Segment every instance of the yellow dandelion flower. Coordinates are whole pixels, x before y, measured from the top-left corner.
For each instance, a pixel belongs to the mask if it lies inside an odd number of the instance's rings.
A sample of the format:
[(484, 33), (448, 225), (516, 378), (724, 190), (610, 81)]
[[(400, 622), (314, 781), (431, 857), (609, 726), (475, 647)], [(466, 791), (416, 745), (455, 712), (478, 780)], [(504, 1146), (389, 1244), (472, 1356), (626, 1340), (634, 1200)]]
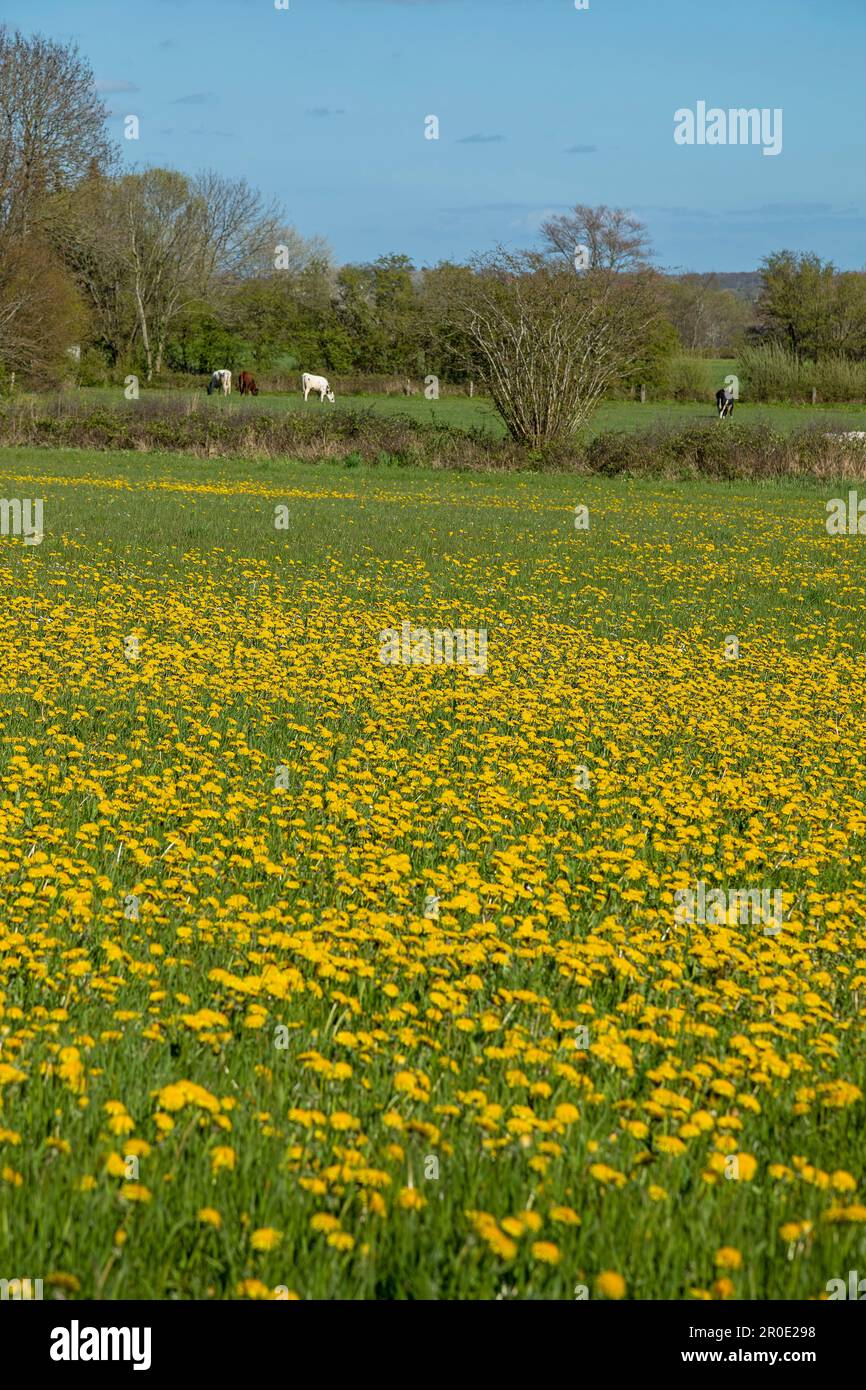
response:
[(597, 1291), (604, 1298), (612, 1300), (621, 1300), (626, 1294), (626, 1281), (619, 1273), (612, 1271), (604, 1271), (598, 1275), (595, 1282)]
[(558, 1224), (569, 1225), (577, 1225), (581, 1224), (581, 1218), (574, 1210), (569, 1207), (563, 1206), (555, 1206), (550, 1209), (549, 1214), (550, 1219)]
[(558, 1264), (561, 1257), (559, 1249), (554, 1243), (546, 1241), (535, 1241), (531, 1247), (531, 1251), (533, 1258), (542, 1263), (554, 1265)]
[(624, 1174), (617, 1170), (605, 1164), (598, 1163), (590, 1166), (589, 1173), (597, 1181), (603, 1184), (611, 1184), (620, 1187), (624, 1186), (627, 1180)]
[(856, 1190), (857, 1184), (853, 1176), (845, 1170), (836, 1170), (831, 1175), (830, 1180), (830, 1184), (835, 1191), (842, 1192), (852, 1192)]
[(310, 1220), (310, 1226), (313, 1231), (322, 1232), (331, 1232), (339, 1230), (340, 1226), (340, 1221), (332, 1214), (325, 1212), (321, 1212), (313, 1215)]
[(327, 1235), (327, 1244), (340, 1251), (348, 1251), (354, 1248), (355, 1242), (354, 1238), (351, 1234), (341, 1231), (337, 1231)]
[(108, 1123), (108, 1127), (111, 1132), (116, 1135), (130, 1134), (135, 1128), (135, 1123), (131, 1116), (127, 1114), (113, 1116)]
[(261, 1281), (256, 1279), (245, 1279), (236, 1285), (239, 1296), (255, 1300), (265, 1300), (273, 1298), (273, 1294), (270, 1288)]
[(495, 1226), (484, 1232), (484, 1237), (490, 1249), (501, 1258), (505, 1260), (512, 1260), (516, 1254), (518, 1247), (513, 1241)]
[(151, 1151), (151, 1145), (143, 1139), (130, 1139), (123, 1146), (123, 1152), (125, 1156), (147, 1157)]
[(152, 1195), (147, 1187), (139, 1183), (131, 1182), (127, 1182), (122, 1187), (120, 1191), (122, 1197), (127, 1201), (145, 1203), (151, 1200)]
[(398, 1195), (398, 1203), (401, 1208), (405, 1210), (419, 1210), (426, 1205), (426, 1199), (420, 1195), (416, 1189), (409, 1187), (402, 1187)]
[(665, 1135), (657, 1137), (656, 1146), (659, 1152), (674, 1156), (678, 1156), (686, 1152), (686, 1145), (682, 1140), (673, 1136)]
[(333, 1113), (330, 1117), (329, 1122), (333, 1129), (339, 1131), (346, 1131), (360, 1129), (360, 1122), (357, 1118), (346, 1112), (338, 1112)]
[(255, 1230), (252, 1234), (250, 1240), (253, 1250), (266, 1252), (275, 1248), (282, 1241), (282, 1232), (274, 1228), (266, 1227)]

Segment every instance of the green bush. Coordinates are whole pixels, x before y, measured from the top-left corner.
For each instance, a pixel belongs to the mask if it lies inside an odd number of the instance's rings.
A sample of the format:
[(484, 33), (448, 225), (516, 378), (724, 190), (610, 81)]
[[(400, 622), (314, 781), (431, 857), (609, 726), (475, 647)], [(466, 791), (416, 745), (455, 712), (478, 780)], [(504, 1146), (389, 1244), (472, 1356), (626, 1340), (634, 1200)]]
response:
[(112, 370), (104, 354), (95, 347), (90, 346), (83, 349), (76, 373), (78, 385), (86, 387), (99, 386), (106, 386), (112, 383), (113, 379)]
[(812, 366), (813, 377), (811, 382), (817, 389), (818, 398), (822, 401), (853, 402), (866, 400), (866, 363), (855, 361), (840, 354), (821, 359)]
[(180, 452), (207, 457), (336, 461), (351, 469), (366, 464), (462, 469), (590, 472), (610, 476), (623, 474), (681, 478), (743, 479), (809, 475), (829, 479), (866, 477), (866, 448), (817, 426), (785, 437), (764, 425), (711, 419), (682, 428), (603, 432), (588, 443), (561, 440), (543, 449), (525, 450), (510, 440), (399, 416), (382, 416), (369, 409), (301, 413), (262, 409), (255, 414), (209, 409), (207, 397), (174, 400), (144, 395), (131, 403), (119, 395), (118, 404), (92, 406), (76, 394), (51, 398), (27, 396), (4, 400), (0, 409), (0, 444)]
[(811, 403), (813, 387), (820, 402), (854, 403), (866, 401), (866, 363), (837, 354), (822, 357), (817, 362), (800, 358), (793, 352), (779, 343), (760, 346), (748, 345), (741, 350), (739, 361), (741, 394), (754, 401)]
[(765, 425), (734, 425), (716, 421), (679, 429), (630, 433), (622, 431), (599, 434), (586, 448), (586, 466), (592, 474), (637, 476), (644, 475), (679, 479), (697, 477), (721, 480), (776, 478), (787, 476), (816, 476), (825, 479), (861, 479), (866, 473), (866, 449), (819, 426), (783, 436)]
[(684, 401), (697, 400), (703, 401), (713, 396), (713, 381), (708, 363), (698, 358), (684, 355), (678, 355), (671, 358), (667, 368), (666, 392), (667, 398)]

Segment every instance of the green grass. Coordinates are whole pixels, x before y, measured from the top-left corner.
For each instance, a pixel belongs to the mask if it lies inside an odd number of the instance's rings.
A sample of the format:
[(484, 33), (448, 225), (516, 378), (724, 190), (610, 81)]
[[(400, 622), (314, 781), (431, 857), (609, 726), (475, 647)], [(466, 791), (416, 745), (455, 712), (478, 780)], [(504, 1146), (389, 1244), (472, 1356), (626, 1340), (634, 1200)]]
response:
[[(230, 398), (206, 397), (204, 391), (186, 392), (165, 389), (142, 392), (149, 398), (159, 394), (176, 401), (177, 397), (206, 401), (211, 410), (254, 411), (268, 409), (314, 411), (367, 408), (384, 415), (407, 415), (414, 419), (450, 425), (462, 429), (480, 429), (500, 436), (505, 433), (503, 423), (489, 400), (446, 395), (433, 402), (420, 397), (358, 395), (338, 397), (334, 405), (311, 397), (305, 404), (299, 392), (288, 394), (261, 394), (256, 398), (242, 398), (234, 392)], [(587, 437), (609, 430), (634, 431), (651, 427), (676, 427), (716, 417), (715, 403), (710, 399), (705, 405), (694, 402), (655, 402), (609, 401), (602, 404), (586, 428)], [(735, 407), (735, 419), (744, 422), (765, 422), (783, 433), (814, 426), (866, 429), (866, 407), (850, 406), (824, 407), (764, 404), (755, 406), (743, 401)], [(86, 388), (79, 393), (83, 399), (113, 404), (123, 400), (122, 388)]]
[(702, 360), (712, 380), (717, 380), (719, 387), (723, 384), (726, 376), (737, 373), (738, 365), (736, 358), (707, 358)]
[[(1, 495), (46, 499), (43, 544), (0, 538), (0, 1089), (0, 1277), (74, 1276), (81, 1297), (230, 1298), (247, 1278), (314, 1298), (574, 1298), (574, 1286), (615, 1270), (632, 1298), (679, 1299), (713, 1287), (719, 1248), (741, 1252), (733, 1288), (742, 1299), (809, 1298), (862, 1262), (863, 1143), (866, 811), (862, 781), (866, 581), (863, 538), (826, 535), (824, 488), (811, 482), (758, 485), (460, 473), (65, 450), (0, 449)], [(673, 922), (672, 890), (695, 880), (780, 887), (787, 897), (784, 932)], [(381, 630), (404, 622), (488, 629), (489, 671), (384, 666), (378, 657)], [(528, 1212), (542, 1224), (493, 1249), (471, 1212), (503, 1222)], [(757, 1160), (751, 1181), (706, 1178), (731, 1148)], [(105, 1161), (141, 1140), (136, 1197)], [(191, 1080), (224, 1106), (174, 1106), (178, 1082)], [(310, 1224), (320, 1213), (355, 1242), (344, 1251)], [(282, 1232), (274, 1250), (253, 1249), (253, 1230)], [(779, 1238), (787, 1222), (812, 1223), (799, 1242)], [(235, 1168), (213, 1171), (218, 1148), (232, 1148)], [(422, 915), (428, 892), (441, 895), (438, 921)], [(424, 1197), (420, 1211), (401, 1206), (401, 1189)], [(202, 1207), (220, 1212), (220, 1231), (198, 1220)], [(589, 530), (574, 528), (576, 505), (589, 506)], [(592, 1173), (597, 1163), (622, 1175), (623, 1186)], [(575, 764), (589, 768), (589, 787), (575, 787)], [(729, 634), (741, 642), (737, 661), (724, 657)]]

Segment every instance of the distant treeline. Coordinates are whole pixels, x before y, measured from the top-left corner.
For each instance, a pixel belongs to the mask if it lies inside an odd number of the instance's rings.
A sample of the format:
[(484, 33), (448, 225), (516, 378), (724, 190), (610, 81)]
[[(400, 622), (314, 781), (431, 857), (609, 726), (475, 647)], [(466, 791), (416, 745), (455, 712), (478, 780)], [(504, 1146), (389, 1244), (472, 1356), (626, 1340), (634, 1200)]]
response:
[[(756, 273), (670, 275), (655, 268), (646, 228), (622, 209), (580, 206), (545, 223), (533, 252), (417, 268), (405, 254), (388, 253), (369, 263), (337, 265), (324, 239), (300, 235), (283, 213), (243, 180), (155, 167), (125, 174), (106, 129), (106, 114), (89, 65), (74, 47), (0, 27), (0, 388), (120, 382), (131, 372), (145, 383), (209, 372), (215, 365), (267, 374), (306, 370), (419, 382), (432, 375), (445, 387), (493, 380), (497, 372), (478, 324), (491, 306), (511, 322), (540, 341), (547, 319), (557, 322), (558, 369), (566, 382), (578, 339), (556, 315), (556, 301), (572, 295), (586, 317), (592, 352), (573, 361), (597, 362), (600, 348), (610, 356), (591, 397), (628, 392), (643, 384), (653, 395), (706, 394), (717, 386), (688, 357), (744, 355), (755, 397), (800, 396), (814, 385), (823, 399), (864, 398), (860, 361), (866, 360), (866, 279), (861, 272), (842, 273), (816, 256), (774, 252)], [(609, 306), (619, 335), (627, 303), (633, 307), (619, 360), (606, 344), (600, 309)], [(522, 302), (513, 282), (521, 277), (542, 278), (545, 293)], [(572, 293), (565, 279), (585, 274), (588, 292)], [(493, 293), (496, 283), (511, 284), (511, 309)], [(758, 344), (774, 350), (765, 359), (748, 352)], [(509, 429), (532, 433), (515, 419)]]

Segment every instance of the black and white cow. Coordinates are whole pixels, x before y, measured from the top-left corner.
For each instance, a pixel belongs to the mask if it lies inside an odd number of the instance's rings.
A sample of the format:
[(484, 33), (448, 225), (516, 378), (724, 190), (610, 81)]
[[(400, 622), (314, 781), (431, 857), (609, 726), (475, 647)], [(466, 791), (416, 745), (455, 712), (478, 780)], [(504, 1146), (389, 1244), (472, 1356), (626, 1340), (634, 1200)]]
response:
[(231, 390), (231, 371), (224, 369), (215, 369), (207, 388), (208, 395), (218, 391), (224, 396), (230, 394)]

